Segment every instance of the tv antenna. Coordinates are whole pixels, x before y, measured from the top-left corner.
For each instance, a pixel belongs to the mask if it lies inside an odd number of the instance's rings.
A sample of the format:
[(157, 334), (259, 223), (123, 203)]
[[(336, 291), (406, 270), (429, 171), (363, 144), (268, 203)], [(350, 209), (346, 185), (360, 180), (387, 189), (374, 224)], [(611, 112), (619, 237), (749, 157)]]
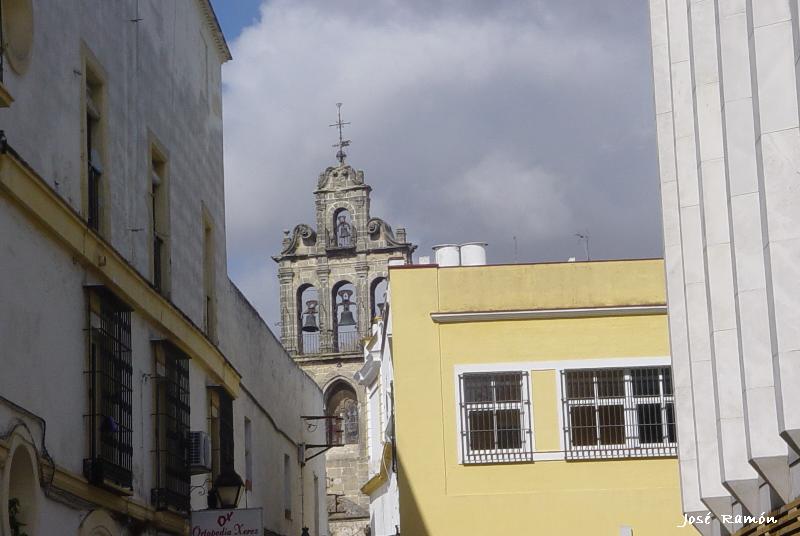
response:
[(590, 236), (588, 230), (583, 233), (575, 233), (575, 235), (578, 239), (578, 240), (584, 244), (585, 253), (587, 262), (591, 260), (590, 253), (590, 245), (589, 247)]

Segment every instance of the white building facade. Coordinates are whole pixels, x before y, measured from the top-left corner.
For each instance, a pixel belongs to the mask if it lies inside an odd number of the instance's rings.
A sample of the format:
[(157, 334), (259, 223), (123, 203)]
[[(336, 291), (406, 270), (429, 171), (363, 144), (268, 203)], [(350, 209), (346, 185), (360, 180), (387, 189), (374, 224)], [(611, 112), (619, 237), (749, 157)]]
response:
[(369, 466), (369, 478), (362, 488), (362, 492), (370, 497), (370, 527), (372, 536), (392, 536), (400, 533), (399, 496), (394, 437), (393, 361), (391, 348), (392, 328), (390, 300), (390, 291), (387, 289), (382, 312), (373, 325), (371, 338), (365, 346), (365, 364), (355, 375), (355, 379), (367, 389), (367, 418)]
[(654, 84), (672, 355), (676, 397), (684, 512), (715, 521), (695, 525), (704, 534), (750, 533), (747, 515), (757, 517), (770, 511), (779, 519), (788, 516), (800, 497), (800, 388), (800, 211), (800, 128), (799, 104), (800, 14), (795, 0), (650, 0)]
[(221, 65), (231, 57), (208, 0), (165, 2), (158, 0), (84, 1), (2, 0), (3, 61), (0, 65), (0, 427), (0, 536), (13, 536), (18, 526), (26, 534), (131, 535), (186, 534), (191, 511), (207, 508), (216, 477), (234, 470), (247, 484), (238, 507), (261, 508), (264, 534), (299, 535), (305, 526), (311, 535), (327, 535), (324, 458), (311, 460), (303, 445), (324, 443), (324, 434), (301, 417), (323, 415), (322, 392), (294, 362), (227, 275), (222, 138)]

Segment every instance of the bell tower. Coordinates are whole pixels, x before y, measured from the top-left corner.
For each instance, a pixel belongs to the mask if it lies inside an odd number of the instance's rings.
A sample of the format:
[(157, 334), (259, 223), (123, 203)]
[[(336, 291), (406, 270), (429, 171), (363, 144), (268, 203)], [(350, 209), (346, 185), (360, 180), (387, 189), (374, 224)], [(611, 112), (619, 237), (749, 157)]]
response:
[(273, 257), (279, 268), (282, 343), (300, 366), (311, 375), (323, 390), (327, 415), (342, 417), (344, 426), (343, 435), (345, 445), (327, 452), (329, 522), (331, 536), (354, 533), (369, 524), (369, 500), (360, 491), (368, 476), (368, 462), (366, 424), (366, 393), (352, 378), (363, 363), (363, 340), (369, 336), (372, 320), (382, 313), (389, 259), (401, 259), (408, 264), (416, 247), (407, 241), (405, 229), (399, 228), (395, 231), (383, 220), (370, 214), (371, 187), (364, 182), (364, 172), (345, 163), (345, 149), (351, 142), (342, 138), (342, 128), (348, 124), (341, 120), (341, 104), (338, 104), (338, 122), (331, 125), (339, 129), (337, 165), (328, 167), (319, 175), (315, 191), (316, 225), (299, 224), (291, 231), (285, 231), (280, 254)]

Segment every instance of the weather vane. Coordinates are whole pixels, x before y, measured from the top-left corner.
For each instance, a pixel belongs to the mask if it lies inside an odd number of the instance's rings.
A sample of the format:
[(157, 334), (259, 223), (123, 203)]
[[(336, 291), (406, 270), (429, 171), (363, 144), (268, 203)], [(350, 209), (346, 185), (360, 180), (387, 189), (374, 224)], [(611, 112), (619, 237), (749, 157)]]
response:
[(351, 142), (350, 140), (344, 140), (342, 130), (344, 125), (349, 125), (350, 122), (342, 122), (341, 111), (342, 103), (336, 103), (337, 108), (338, 118), (338, 122), (328, 126), (333, 127), (338, 127), (339, 137), (339, 142), (331, 146), (339, 148), (335, 157), (339, 160), (340, 164), (344, 164), (345, 157), (347, 156), (343, 149), (349, 146)]

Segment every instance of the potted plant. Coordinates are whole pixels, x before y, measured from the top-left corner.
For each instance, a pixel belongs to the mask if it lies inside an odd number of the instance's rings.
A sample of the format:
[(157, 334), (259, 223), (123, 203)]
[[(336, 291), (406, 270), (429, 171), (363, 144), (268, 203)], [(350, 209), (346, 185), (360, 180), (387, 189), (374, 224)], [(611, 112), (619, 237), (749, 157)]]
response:
[(18, 519), (21, 508), (19, 499), (15, 498), (11, 498), (8, 505), (9, 513), (9, 522), (11, 530), (11, 536), (29, 536), (21, 529), (26, 525)]

